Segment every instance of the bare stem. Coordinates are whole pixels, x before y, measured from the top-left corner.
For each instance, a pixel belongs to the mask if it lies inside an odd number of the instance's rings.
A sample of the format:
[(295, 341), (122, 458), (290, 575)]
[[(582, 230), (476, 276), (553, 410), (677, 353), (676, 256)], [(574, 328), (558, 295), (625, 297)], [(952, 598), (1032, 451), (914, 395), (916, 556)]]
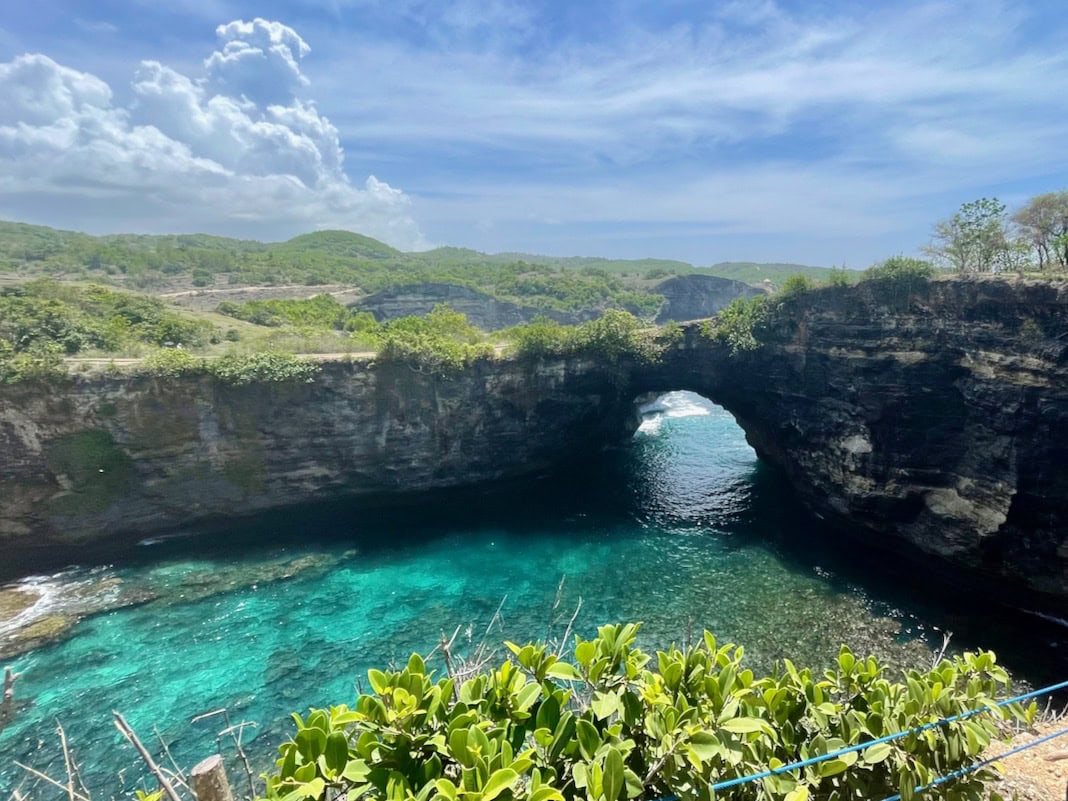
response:
[(0, 732), (2, 732), (6, 726), (11, 720), (14, 714), (14, 685), (20, 674), (14, 673), (9, 665), (4, 671), (3, 695), (0, 699)]
[[(29, 773), (37, 778), (47, 782), (52, 785), (65, 792), (68, 792), (68, 787), (49, 776), (33, 768), (16, 761), (13, 764)], [(76, 792), (74, 798), (78, 801), (91, 801), (91, 799)]]
[(113, 711), (115, 725), (122, 734), (136, 749), (146, 765), (156, 778), (164, 792), (172, 801), (182, 801), (173, 786), (155, 762), (141, 741), (122, 715), (117, 711)]

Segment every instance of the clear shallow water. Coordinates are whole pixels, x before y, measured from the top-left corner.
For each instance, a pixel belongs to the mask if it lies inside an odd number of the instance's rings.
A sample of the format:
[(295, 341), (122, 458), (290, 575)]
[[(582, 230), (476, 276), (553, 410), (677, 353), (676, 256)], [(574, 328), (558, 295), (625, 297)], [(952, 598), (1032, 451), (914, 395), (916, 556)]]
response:
[(802, 514), (777, 476), (758, 463), (730, 415), (689, 393), (673, 393), (660, 400), (630, 444), (556, 482), (537, 482), (502, 493), (429, 497), (408, 511), (323, 507), (274, 517), (208, 537), (166, 540), (141, 547), (119, 567), (73, 569), (57, 576), (26, 580), (48, 590), (48, 603), (61, 608), (74, 585), (120, 578), (123, 593), (153, 593), (156, 600), (90, 617), (78, 625), (69, 640), (17, 658), (18, 697), (30, 702), (0, 737), (0, 791), (21, 778), (11, 760), (56, 767), (55, 720), (62, 720), (88, 784), (98, 799), (120, 794), (118, 772), (143, 773), (110, 722), (110, 710), (119, 709), (146, 740), (156, 724), (179, 764), (188, 767), (213, 751), (219, 720), (191, 725), (193, 716), (227, 706), (233, 719), (257, 722), (249, 750), (261, 769), (290, 730), (289, 711), (349, 701), (365, 671), (434, 647), (443, 632), (469, 626), (476, 640), (500, 606), (502, 619), (489, 640), (543, 638), (555, 617), (558, 636), (581, 598), (576, 630), (589, 637), (600, 622), (644, 620), (643, 646), (661, 646), (709, 628), (721, 639), (744, 643), (751, 667), (766, 667), (782, 656), (817, 666), (830, 660), (842, 642), (900, 665), (926, 663), (941, 638), (938, 626), (953, 628), (959, 647), (998, 647), (1012, 667), (1038, 677), (1056, 651), (1056, 636), (1021, 632), (1018, 622), (936, 600), (921, 600), (878, 571), (878, 559), (825, 543), (816, 522)]

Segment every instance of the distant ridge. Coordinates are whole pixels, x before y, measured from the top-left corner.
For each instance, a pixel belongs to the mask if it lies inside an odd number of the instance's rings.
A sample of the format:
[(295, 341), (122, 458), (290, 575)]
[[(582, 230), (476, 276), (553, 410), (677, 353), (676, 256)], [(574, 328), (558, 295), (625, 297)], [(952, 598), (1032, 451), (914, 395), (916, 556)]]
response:
[[(789, 276), (800, 273), (816, 280), (826, 280), (830, 268), (787, 263), (722, 262), (703, 268), (678, 260), (649, 258), (637, 259), (613, 259), (598, 257), (560, 257), (517, 252), (485, 253), (467, 248), (446, 246), (423, 252), (403, 252), (371, 237), (344, 230), (322, 230), (271, 243), (202, 234), (117, 234), (101, 236), (12, 221), (0, 221), (0, 270), (57, 275), (87, 269), (132, 276), (147, 269), (173, 275), (198, 271), (212, 273), (243, 272), (243, 262), (260, 254), (276, 254), (286, 267), (277, 277), (312, 283), (346, 280), (342, 266), (377, 263), (403, 273), (409, 269), (457, 271), (467, 266), (485, 268), (523, 263), (568, 271), (595, 271), (641, 283), (646, 290), (653, 282), (675, 275), (702, 274), (718, 276), (757, 285), (769, 280), (776, 285)], [(290, 275), (301, 256), (308, 256), (307, 275)], [(350, 280), (365, 284), (364, 279), (354, 275)]]

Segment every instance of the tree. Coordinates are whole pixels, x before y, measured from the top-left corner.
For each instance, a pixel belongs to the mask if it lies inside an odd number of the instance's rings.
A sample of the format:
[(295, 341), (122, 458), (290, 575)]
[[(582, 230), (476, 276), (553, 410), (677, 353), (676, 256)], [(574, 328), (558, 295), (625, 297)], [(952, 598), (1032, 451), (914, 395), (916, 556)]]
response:
[(1063, 268), (1068, 269), (1068, 191), (1058, 191), (1035, 196), (1012, 216), (1012, 220), (1017, 225), (1025, 240), (1035, 251), (1038, 257), (1040, 270), (1058, 264)]
[(994, 198), (982, 198), (975, 201), (963, 204), (954, 216), (936, 224), (933, 243), (926, 249), (931, 256), (959, 272), (997, 272), (1004, 268), (1009, 245), (1004, 204)]

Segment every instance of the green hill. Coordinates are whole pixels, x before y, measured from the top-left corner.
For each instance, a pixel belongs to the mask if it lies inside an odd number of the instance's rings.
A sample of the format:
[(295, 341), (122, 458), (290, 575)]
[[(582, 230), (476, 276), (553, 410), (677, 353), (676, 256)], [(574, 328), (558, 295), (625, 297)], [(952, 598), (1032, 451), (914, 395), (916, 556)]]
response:
[(800, 274), (819, 282), (827, 282), (833, 268), (812, 266), (790, 263), (721, 262), (702, 269), (700, 272), (757, 285), (769, 279), (777, 287), (788, 277)]
[(359, 259), (377, 259), (402, 257), (402, 252), (372, 238), (352, 232), (340, 230), (325, 230), (297, 236), (285, 242), (269, 245), (269, 250), (280, 253), (321, 253), (332, 256)]
[[(560, 257), (518, 253), (485, 254), (466, 248), (444, 247), (425, 252), (404, 253), (370, 237), (342, 230), (314, 231), (277, 244), (206, 235), (119, 235), (97, 236), (14, 222), (0, 222), (0, 279), (9, 282), (41, 277), (104, 283), (158, 293), (221, 288), (338, 285), (369, 294), (387, 287), (437, 282), (467, 286), (523, 305), (559, 310), (626, 308), (642, 313), (654, 313), (661, 300), (654, 285), (666, 277), (696, 273), (716, 275), (759, 285), (768, 278), (777, 286), (789, 275), (800, 273), (817, 280), (825, 280), (829, 269), (788, 264), (725, 263), (702, 269), (681, 261), (646, 258), (631, 260), (584, 257)], [(307, 296), (303, 288), (294, 295)]]

